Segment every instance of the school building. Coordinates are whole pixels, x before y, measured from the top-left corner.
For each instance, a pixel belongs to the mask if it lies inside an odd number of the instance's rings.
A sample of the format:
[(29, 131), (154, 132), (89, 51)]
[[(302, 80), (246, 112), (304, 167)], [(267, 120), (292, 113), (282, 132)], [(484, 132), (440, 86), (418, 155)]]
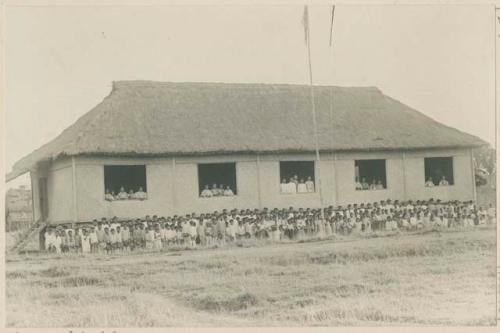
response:
[[(318, 142), (320, 157), (318, 162), (315, 153), (316, 145), (309, 86), (276, 84), (174, 83), (142, 81), (114, 81), (111, 93), (98, 105), (65, 130), (56, 138), (16, 163), (11, 173), (6, 176), (9, 180), (29, 171), (32, 183), (34, 220), (52, 223), (80, 222), (107, 217), (134, 218), (149, 215), (168, 216), (195, 212), (202, 213), (229, 209), (333, 206), (391, 199), (475, 200), (475, 187), (472, 149), (486, 144), (478, 138), (446, 126), (387, 96), (375, 87), (346, 87), (314, 86)], [(306, 193), (289, 194), (280, 192), (280, 182), (295, 175), (304, 179), (312, 177), (316, 190)], [(106, 189), (116, 193), (122, 188), (135, 191), (141, 186), (147, 194), (147, 200), (105, 200)], [(205, 198), (199, 196), (204, 186), (213, 184), (229, 186), (236, 195)], [(382, 188), (371, 190), (356, 190), (356, 181), (382, 182)], [(443, 177), (449, 186), (424, 186), (430, 178), (437, 185)]]

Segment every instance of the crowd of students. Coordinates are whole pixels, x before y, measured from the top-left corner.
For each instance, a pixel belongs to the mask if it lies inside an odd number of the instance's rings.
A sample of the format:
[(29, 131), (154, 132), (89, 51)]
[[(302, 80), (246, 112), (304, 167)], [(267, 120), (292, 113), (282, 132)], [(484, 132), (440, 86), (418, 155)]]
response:
[(355, 179), (355, 189), (358, 190), (376, 190), (385, 189), (385, 185), (383, 184), (382, 180), (378, 179), (372, 179), (369, 183), (366, 178), (364, 176), (360, 182), (358, 177), (355, 178)]
[[(361, 177), (361, 182), (357, 176), (355, 179), (355, 190), (377, 190), (386, 189), (385, 185), (383, 181), (379, 179), (372, 179), (369, 182), (365, 177)], [(425, 183), (425, 187), (443, 186), (447, 186), (451, 184), (450, 183), (443, 174), (438, 182), (434, 182), (434, 179), (430, 176)]]
[(315, 185), (313, 179), (312, 181), (312, 176), (308, 176), (304, 178), (299, 178), (298, 175), (293, 175), (295, 176), (290, 177), (288, 181), (284, 177), (280, 185), (280, 189), (281, 193), (286, 194), (306, 193), (310, 193), (315, 192)]
[(200, 197), (205, 198), (223, 196), (234, 196), (234, 192), (229, 185), (220, 184), (218, 187), (214, 182), (211, 189), (208, 184), (205, 185), (203, 189), (200, 193)]
[(293, 240), (302, 240), (308, 238), (326, 238), (337, 233), (344, 235), (355, 233), (369, 233), (374, 231), (411, 230), (433, 226), (442, 228), (459, 227), (471, 227), (479, 225), (495, 223), (496, 213), (495, 209), (491, 204), (488, 208), (478, 207), (473, 201), (463, 202), (456, 201), (445, 202), (431, 200), (427, 201), (408, 201), (404, 202), (387, 200), (368, 204), (358, 204), (320, 209), (295, 209), (291, 207), (287, 209), (237, 210), (214, 212), (210, 214), (191, 214), (169, 217), (147, 216), (143, 219), (120, 221), (116, 218), (95, 220), (89, 225), (72, 229), (68, 226), (49, 227), (45, 233), (45, 248), (52, 252), (110, 253), (140, 249), (160, 249), (176, 246), (191, 247), (206, 247), (244, 239), (269, 239), (274, 241)]
[(430, 176), (426, 182), (425, 181), (425, 186), (427, 187), (442, 186), (446, 186), (450, 185), (450, 183), (443, 174), (439, 180), (436, 185), (433, 178), (431, 177)]
[(143, 189), (142, 187), (139, 187), (138, 191), (134, 192), (131, 188), (128, 193), (126, 192), (124, 187), (122, 186), (117, 194), (116, 195), (114, 191), (107, 189), (105, 191), (105, 200), (109, 201), (124, 200), (146, 200), (147, 198), (147, 194)]

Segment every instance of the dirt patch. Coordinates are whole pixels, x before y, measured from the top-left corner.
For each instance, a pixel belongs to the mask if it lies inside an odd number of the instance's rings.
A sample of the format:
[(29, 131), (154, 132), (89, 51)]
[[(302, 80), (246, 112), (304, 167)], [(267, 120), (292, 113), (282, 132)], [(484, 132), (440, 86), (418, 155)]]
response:
[(6, 272), (6, 278), (9, 279), (26, 279), (28, 275), (28, 273), (24, 271), (15, 271), (11, 272)]
[(195, 307), (200, 310), (211, 312), (232, 312), (237, 311), (248, 308), (254, 306), (258, 304), (258, 300), (256, 296), (247, 292), (246, 292), (229, 299), (224, 299), (218, 298), (211, 296), (207, 296), (197, 300)]
[(39, 271), (36, 275), (43, 277), (52, 278), (54, 278), (65, 277), (70, 275), (70, 270), (65, 267), (60, 267), (54, 266), (47, 269)]
[(37, 285), (42, 286), (46, 288), (73, 288), (78, 287), (97, 286), (101, 286), (105, 285), (104, 281), (96, 277), (88, 276), (79, 276), (75, 277), (66, 277), (61, 279), (47, 280), (36, 280), (32, 282), (32, 285)]

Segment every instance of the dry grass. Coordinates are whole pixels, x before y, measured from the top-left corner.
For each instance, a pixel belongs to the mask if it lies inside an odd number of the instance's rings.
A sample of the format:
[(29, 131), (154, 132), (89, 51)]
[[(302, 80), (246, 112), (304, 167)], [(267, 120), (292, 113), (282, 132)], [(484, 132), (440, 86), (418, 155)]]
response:
[(258, 246), (248, 243), (224, 249), (104, 256), (53, 256), (33, 254), (7, 257), (7, 325), (12, 327), (57, 327), (80, 326), (90, 327), (163, 326), (255, 326), (406, 325), (495, 325), (495, 231), (492, 227), (471, 230), (436, 232), (404, 236), (379, 237), (349, 241), (326, 241)]

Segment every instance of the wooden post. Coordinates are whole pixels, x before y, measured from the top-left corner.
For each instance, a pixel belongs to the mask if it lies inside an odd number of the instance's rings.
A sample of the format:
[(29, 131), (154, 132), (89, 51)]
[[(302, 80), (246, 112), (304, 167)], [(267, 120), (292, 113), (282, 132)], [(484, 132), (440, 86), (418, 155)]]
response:
[[(473, 150), (474, 149), (470, 148), (470, 160), (471, 172), (472, 184), (473, 199), (475, 203), (477, 199), (476, 187), (475, 178), (475, 172), (473, 156)], [(455, 179), (454, 181), (456, 181)]]
[[(406, 200), (407, 200), (406, 182), (406, 154), (403, 150), (402, 155), (402, 159), (403, 167), (402, 165), (403, 177), (403, 199)], [(424, 178), (425, 180), (425, 177)]]
[(75, 159), (73, 155), (71, 159), (72, 165), (72, 180), (73, 200), (73, 221), (76, 222), (78, 221), (78, 217), (77, 200), (77, 193), (76, 176), (76, 172)]
[(176, 214), (177, 204), (176, 182), (176, 161), (174, 156), (172, 159), (172, 203), (173, 207), (172, 208), (174, 215)]
[(40, 218), (39, 215), (40, 210), (39, 205), (39, 200), (38, 185), (36, 181), (37, 177), (36, 178), (35, 170), (30, 170), (31, 196), (32, 194), (32, 219), (34, 223), (37, 223)]
[(261, 185), (260, 166), (260, 157), (258, 154), (256, 158), (257, 173), (257, 177), (258, 195), (258, 208), (261, 209), (262, 209), (261, 189)]
[(335, 192), (335, 201), (334, 199), (335, 206), (338, 206), (339, 199), (338, 182), (338, 172), (337, 159), (337, 155), (338, 154), (334, 153), (334, 161), (333, 159), (334, 167), (334, 174)]

